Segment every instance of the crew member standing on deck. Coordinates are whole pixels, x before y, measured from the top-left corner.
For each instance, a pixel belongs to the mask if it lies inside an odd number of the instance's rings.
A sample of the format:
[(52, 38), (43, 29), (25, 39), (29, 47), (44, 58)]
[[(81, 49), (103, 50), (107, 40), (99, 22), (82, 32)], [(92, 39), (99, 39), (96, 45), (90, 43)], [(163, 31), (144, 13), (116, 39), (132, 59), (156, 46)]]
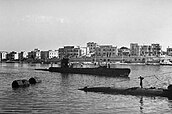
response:
[(139, 78), (140, 80), (140, 87), (143, 88), (143, 83), (142, 82), (144, 78), (140, 76)]

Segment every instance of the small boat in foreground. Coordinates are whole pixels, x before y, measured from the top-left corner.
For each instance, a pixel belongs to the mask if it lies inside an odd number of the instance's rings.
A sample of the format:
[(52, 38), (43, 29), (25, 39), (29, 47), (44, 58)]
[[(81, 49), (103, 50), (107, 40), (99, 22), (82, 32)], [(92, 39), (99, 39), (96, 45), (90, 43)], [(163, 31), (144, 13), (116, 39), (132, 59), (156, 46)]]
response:
[(78, 90), (81, 90), (87, 92), (98, 92), (106, 94), (116, 94), (131, 95), (147, 96), (154, 96), (152, 97), (156, 96), (167, 97), (171, 99), (172, 99), (172, 85), (169, 85), (167, 89), (157, 88), (142, 88), (138, 87), (126, 88), (122, 88), (106, 87), (85, 87)]
[(73, 68), (71, 64), (71, 66), (69, 66), (69, 59), (67, 58), (65, 58), (61, 60), (61, 67), (50, 67), (48, 70), (48, 71), (53, 72), (65, 73), (78, 74), (84, 74), (95, 75), (104, 76), (119, 77), (128, 77), (129, 73), (130, 73), (130, 69), (128, 68), (110, 68), (110, 66), (106, 67), (108, 66), (101, 66), (93, 68)]

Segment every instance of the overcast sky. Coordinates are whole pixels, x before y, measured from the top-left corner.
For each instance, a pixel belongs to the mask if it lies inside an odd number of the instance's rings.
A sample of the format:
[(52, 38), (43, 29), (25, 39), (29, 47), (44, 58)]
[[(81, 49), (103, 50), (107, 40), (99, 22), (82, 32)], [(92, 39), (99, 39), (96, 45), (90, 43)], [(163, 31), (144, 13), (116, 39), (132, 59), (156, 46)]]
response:
[(86, 42), (93, 41), (99, 44), (109, 44), (120, 47), (125, 46), (129, 47), (130, 43), (138, 43), (141, 45), (143, 44), (160, 43), (165, 50), (168, 46), (172, 47), (172, 0), (0, 0), (0, 50), (11, 51), (13, 50), (18, 51), (30, 51), (36, 48), (43, 50), (47, 50), (51, 49), (54, 50), (65, 45), (86, 46)]

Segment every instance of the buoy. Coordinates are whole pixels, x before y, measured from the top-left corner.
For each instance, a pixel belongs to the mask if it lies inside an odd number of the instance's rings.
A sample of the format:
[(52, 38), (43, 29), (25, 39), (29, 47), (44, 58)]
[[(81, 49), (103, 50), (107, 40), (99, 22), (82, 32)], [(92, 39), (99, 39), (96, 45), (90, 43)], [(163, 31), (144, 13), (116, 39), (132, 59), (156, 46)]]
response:
[(37, 77), (32, 77), (29, 79), (29, 83), (32, 84), (40, 83), (42, 81)]
[(30, 84), (28, 80), (24, 79), (22, 80), (14, 80), (12, 83), (12, 88), (26, 87), (28, 87)]

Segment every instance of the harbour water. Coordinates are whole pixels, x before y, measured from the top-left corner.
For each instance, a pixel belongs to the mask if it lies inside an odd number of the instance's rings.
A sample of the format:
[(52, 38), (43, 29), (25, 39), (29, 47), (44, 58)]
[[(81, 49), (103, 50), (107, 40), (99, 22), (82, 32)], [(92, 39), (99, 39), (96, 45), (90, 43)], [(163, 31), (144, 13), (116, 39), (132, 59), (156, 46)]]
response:
[[(143, 80), (144, 87), (159, 87), (163, 88), (167, 87), (167, 83), (172, 83), (172, 66), (168, 66), (138, 65), (113, 65), (113, 67), (124, 67), (131, 68), (130, 78), (123, 78), (101, 77), (90, 75), (68, 74), (53, 73), (45, 71), (37, 71), (33, 69), (38, 68), (46, 68), (50, 65), (33, 64), (5, 63), (0, 63), (0, 113), (7, 114), (21, 114), (25, 113), (32, 114), (42, 113), (59, 114), (97, 114), (95, 113), (104, 114), (141, 114), (145, 113), (168, 114), (172, 114), (172, 101), (167, 98), (161, 97), (150, 97), (136, 96), (126, 95), (93, 93), (91, 92), (86, 93), (77, 89), (87, 86), (104, 86), (127, 87), (135, 87), (139, 86), (139, 81), (138, 77), (141, 76), (145, 77), (144, 82)], [(12, 89), (11, 84), (16, 79), (28, 79), (34, 76), (39, 77), (43, 82), (26, 88)]]

